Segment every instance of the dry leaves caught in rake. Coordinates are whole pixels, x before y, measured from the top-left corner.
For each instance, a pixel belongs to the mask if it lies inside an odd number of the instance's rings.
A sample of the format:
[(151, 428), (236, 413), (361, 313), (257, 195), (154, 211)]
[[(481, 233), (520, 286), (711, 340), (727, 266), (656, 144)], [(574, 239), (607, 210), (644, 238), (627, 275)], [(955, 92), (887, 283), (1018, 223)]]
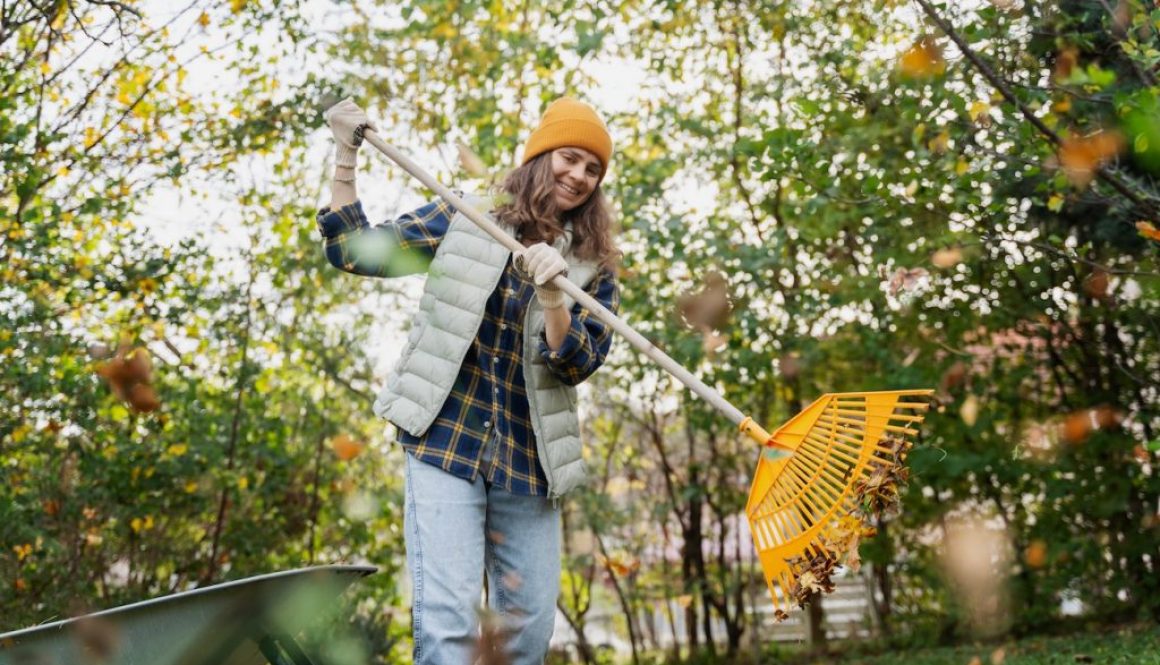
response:
[[(913, 443), (899, 437), (893, 437), (887, 440), (892, 452), (888, 463), (877, 466), (873, 472), (854, 483), (854, 508), (838, 520), (823, 536), (821, 546), (808, 556), (795, 557), (787, 561), (795, 580), (788, 591), (799, 608), (803, 608), (820, 594), (834, 592), (835, 586), (832, 576), (839, 565), (845, 565), (855, 572), (860, 568), (859, 546), (862, 538), (871, 537), (876, 534), (875, 524), (880, 520), (896, 516), (900, 510), (901, 490), (909, 480), (909, 471), (905, 466), (905, 459)], [(779, 609), (775, 614), (775, 622), (785, 621), (789, 615)]]

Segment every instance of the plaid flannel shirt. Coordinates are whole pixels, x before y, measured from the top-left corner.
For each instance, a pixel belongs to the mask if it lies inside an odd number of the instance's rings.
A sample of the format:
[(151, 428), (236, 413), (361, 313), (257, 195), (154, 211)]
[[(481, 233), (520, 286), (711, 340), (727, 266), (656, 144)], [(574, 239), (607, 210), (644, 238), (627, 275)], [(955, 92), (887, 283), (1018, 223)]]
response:
[[(547, 496), (547, 481), (538, 460), (522, 365), (524, 311), (534, 294), (533, 284), (515, 269), (509, 259), (497, 286), (486, 303), (484, 316), (476, 337), (467, 352), (450, 394), (430, 428), (419, 438), (399, 429), (399, 442), (419, 460), (471, 481), (481, 472), (489, 483), (519, 495)], [(317, 218), (329, 263), (355, 275), (387, 277), (424, 271), (454, 217), (455, 209), (440, 199), (384, 224), (370, 226), (359, 201), (333, 211), (322, 209)], [(604, 362), (611, 344), (611, 329), (578, 304), (572, 307), (571, 327), (561, 347), (553, 353), (542, 332), (538, 348), (551, 372), (564, 383), (574, 386), (587, 378)], [(587, 292), (615, 313), (619, 305), (619, 291), (613, 273), (603, 268), (587, 287)], [(482, 463), (486, 445), (493, 445), (487, 469)]]

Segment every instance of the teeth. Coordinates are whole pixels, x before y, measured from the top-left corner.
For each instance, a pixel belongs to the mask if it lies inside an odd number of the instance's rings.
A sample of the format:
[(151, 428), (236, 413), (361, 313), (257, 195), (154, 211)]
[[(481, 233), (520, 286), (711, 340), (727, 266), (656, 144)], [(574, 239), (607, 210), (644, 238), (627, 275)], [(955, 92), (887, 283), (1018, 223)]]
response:
[(573, 195), (578, 195), (579, 191), (572, 187), (561, 182), (557, 184), (559, 184), (561, 188)]

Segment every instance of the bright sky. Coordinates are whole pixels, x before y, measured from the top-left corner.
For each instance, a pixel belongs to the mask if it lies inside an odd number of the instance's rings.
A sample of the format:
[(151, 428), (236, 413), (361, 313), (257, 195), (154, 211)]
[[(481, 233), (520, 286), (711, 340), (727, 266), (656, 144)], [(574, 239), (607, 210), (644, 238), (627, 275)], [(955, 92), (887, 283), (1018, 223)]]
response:
[[(233, 199), (214, 196), (214, 189), (187, 178), (181, 188), (163, 185), (144, 201), (136, 222), (162, 244), (172, 244), (202, 232), (210, 242), (210, 251), (235, 267), (241, 280), (239, 252), (249, 241), (241, 231)], [(360, 163), (371, 165), (369, 172), (360, 173), (360, 197), (373, 223), (425, 203), (418, 188), (388, 176), (393, 167), (383, 158), (367, 145)], [(589, 92), (590, 99), (606, 115), (631, 109), (645, 76), (644, 68), (637, 63), (604, 57), (589, 62), (586, 67), (601, 87)], [(201, 58), (190, 68), (185, 83), (189, 91), (208, 97), (237, 80), (225, 67), (231, 57), (248, 57), (226, 50), (216, 61)], [(376, 361), (376, 372), (380, 381), (394, 363), (404, 339), (398, 308), (392, 308), (394, 317), (385, 317), (369, 352)], [(320, 189), (302, 194), (312, 198), (311, 204), (324, 205), (330, 198), (323, 171), (331, 162), (332, 139), (321, 119), (310, 150), (310, 162), (318, 165)], [(328, 0), (308, 0), (305, 10), (310, 18), (309, 23), (324, 30), (341, 27), (347, 11)], [(146, 0), (142, 9), (153, 25), (162, 23), (175, 14), (174, 4), (165, 0)], [(689, 187), (681, 191), (682, 201), (672, 201), (675, 207), (707, 209), (713, 192)], [(280, 76), (287, 88), (313, 70), (318, 71), (329, 64), (318, 60), (303, 68), (299, 62), (289, 62)], [(449, 143), (438, 153), (411, 155), (420, 165), (435, 171), (443, 170), (455, 148)], [(423, 279), (417, 277), (401, 279), (411, 302), (402, 303), (404, 311), (416, 305)], [(238, 45), (238, 50), (268, 41), (271, 37), (257, 32)], [(239, 170), (259, 180), (266, 167), (257, 161)], [(206, 41), (195, 28), (195, 37), (187, 47), (191, 55)], [(302, 224), (313, 225), (313, 219), (303, 219)], [(188, 22), (197, 18), (195, 14), (182, 19)], [(345, 278), (336, 269), (335, 278)]]

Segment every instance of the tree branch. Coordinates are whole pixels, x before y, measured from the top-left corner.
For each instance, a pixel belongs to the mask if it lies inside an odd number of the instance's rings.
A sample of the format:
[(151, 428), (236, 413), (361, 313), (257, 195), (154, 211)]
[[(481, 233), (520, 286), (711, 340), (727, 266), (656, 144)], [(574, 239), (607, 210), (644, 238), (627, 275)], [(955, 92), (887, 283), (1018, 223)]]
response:
[[(1063, 146), (1063, 139), (1032, 112), (1032, 110), (1015, 95), (1010, 85), (968, 45), (966, 41), (955, 29), (952, 24), (937, 13), (929, 0), (914, 0), (929, 18), (955, 43), (966, 58), (1000, 94), (1022, 114), (1024, 118), (1055, 146)], [(1124, 181), (1104, 167), (1100, 166), (1095, 169), (1095, 176), (1110, 186), (1138, 207), (1141, 213), (1151, 220), (1160, 222), (1160, 213), (1157, 209), (1157, 203), (1151, 196), (1134, 191)]]

